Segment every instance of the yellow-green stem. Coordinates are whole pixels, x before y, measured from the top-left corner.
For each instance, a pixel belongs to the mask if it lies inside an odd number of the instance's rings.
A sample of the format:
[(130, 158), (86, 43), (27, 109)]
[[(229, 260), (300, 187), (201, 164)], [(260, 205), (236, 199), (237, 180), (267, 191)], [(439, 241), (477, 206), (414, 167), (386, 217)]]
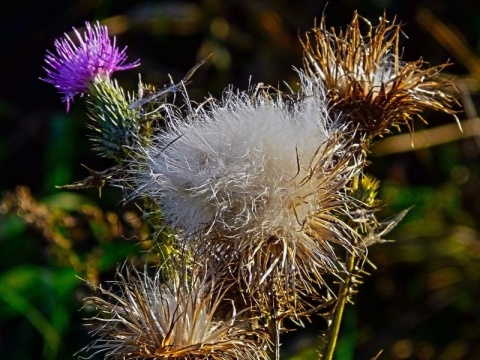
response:
[(323, 360), (332, 360), (334, 354), (337, 341), (343, 316), (345, 305), (347, 301), (350, 288), (352, 282), (352, 278), (351, 273), (353, 270), (355, 262), (355, 258), (354, 254), (348, 253), (346, 261), (347, 269), (346, 276), (342, 285), (340, 289), (336, 306), (334, 311), (332, 323), (328, 332), (328, 337), (327, 344), (325, 350), (324, 356), (319, 357)]

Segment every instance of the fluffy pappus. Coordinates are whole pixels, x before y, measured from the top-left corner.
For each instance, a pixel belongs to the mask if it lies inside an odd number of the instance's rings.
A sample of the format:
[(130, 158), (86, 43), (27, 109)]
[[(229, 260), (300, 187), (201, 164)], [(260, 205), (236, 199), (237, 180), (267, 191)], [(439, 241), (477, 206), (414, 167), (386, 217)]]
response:
[(323, 91), (319, 87), (311, 88), (306, 84), (302, 93), (292, 100), (279, 93), (272, 93), (262, 89), (251, 92), (227, 90), (220, 101), (186, 111), (186, 115), (180, 115), (175, 107), (166, 108), (166, 129), (157, 136), (148, 147), (139, 146), (129, 181), (135, 184), (134, 196), (152, 199), (161, 207), (161, 214), (169, 225), (182, 231), (186, 239), (191, 240), (196, 248), (205, 247), (218, 253), (219, 249), (233, 252), (226, 257), (240, 259), (238, 269), (247, 284), (257, 289), (270, 273), (283, 283), (279, 287), (287, 287), (285, 296), (299, 284), (310, 292), (315, 286), (323, 284), (322, 273), (342, 271), (343, 267), (336, 254), (335, 245), (357, 252), (357, 233), (347, 225), (349, 207), (354, 205), (347, 192), (351, 180), (364, 166), (362, 151), (351, 133), (332, 128), (333, 123), (327, 114), (327, 105)]

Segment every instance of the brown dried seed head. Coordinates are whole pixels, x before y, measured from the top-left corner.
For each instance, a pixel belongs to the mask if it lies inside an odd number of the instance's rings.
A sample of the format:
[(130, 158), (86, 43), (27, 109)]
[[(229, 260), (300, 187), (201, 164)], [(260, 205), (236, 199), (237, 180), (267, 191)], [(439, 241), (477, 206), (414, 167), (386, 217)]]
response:
[[(411, 133), (413, 129), (412, 119), (416, 116), (424, 121), (420, 114), (425, 109), (437, 110), (453, 115), (452, 105), (457, 102), (453, 95), (445, 90), (449, 87), (455, 90), (450, 82), (439, 79), (437, 74), (450, 64), (429, 67), (422, 59), (405, 63), (400, 61), (399, 42), (401, 27), (395, 20), (389, 21), (384, 16), (375, 28), (369, 21), (355, 13), (352, 21), (345, 31), (328, 30), (323, 17), (319, 26), (313, 28), (311, 34), (307, 34), (306, 39), (302, 44), (304, 49), (304, 67), (307, 77), (312, 81), (321, 83), (327, 94), (331, 114), (340, 114), (359, 131), (372, 137), (390, 132), (391, 128), (405, 125)], [(360, 32), (362, 23), (366, 24), (368, 30), (365, 35)]]
[(224, 289), (198, 277), (174, 275), (175, 279), (166, 283), (158, 270), (154, 278), (133, 269), (127, 269), (125, 276), (118, 272), (118, 280), (114, 283), (117, 291), (95, 288), (101, 294), (86, 300), (99, 311), (99, 315), (91, 320), (96, 328), (92, 334), (97, 338), (83, 350), (94, 354), (103, 353), (106, 359), (211, 359), (232, 360), (240, 358), (255, 360), (267, 359), (265, 347), (257, 341), (261, 336), (257, 337), (249, 324), (249, 320), (244, 318), (233, 308), (228, 318), (218, 318), (216, 311), (223, 299)]

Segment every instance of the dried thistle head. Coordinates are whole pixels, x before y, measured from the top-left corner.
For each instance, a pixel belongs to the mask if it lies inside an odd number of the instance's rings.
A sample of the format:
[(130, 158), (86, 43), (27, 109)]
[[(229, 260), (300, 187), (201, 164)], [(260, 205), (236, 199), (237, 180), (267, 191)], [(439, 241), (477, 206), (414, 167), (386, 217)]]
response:
[(136, 189), (134, 195), (151, 199), (161, 207), (162, 215), (168, 224), (180, 230), (198, 251), (215, 251), (240, 262), (237, 267), (241, 281), (254, 291), (260, 291), (270, 281), (286, 299), (302, 291), (310, 294), (324, 284), (322, 274), (343, 272), (343, 264), (339, 259), (338, 248), (345, 248), (353, 252), (363, 252), (363, 245), (359, 244), (357, 235), (346, 222), (351, 202), (348, 188), (351, 180), (364, 166), (364, 160), (360, 146), (353, 139), (353, 133), (333, 129), (323, 92), (315, 88), (311, 95), (286, 103), (282, 96), (260, 91), (250, 93), (227, 91), (220, 102), (188, 111), (185, 117), (167, 109), (166, 118), (167, 128), (153, 139), (149, 147), (139, 147), (130, 180)]
[(99, 314), (91, 320), (96, 328), (92, 334), (97, 338), (81, 351), (97, 354), (103, 353), (106, 359), (211, 359), (232, 360), (240, 358), (245, 359), (267, 359), (266, 351), (260, 330), (253, 332), (248, 316), (243, 316), (243, 312), (237, 312), (232, 301), (229, 315), (222, 311), (223, 318), (217, 317), (217, 309), (228, 300), (223, 298), (226, 290), (201, 277), (190, 274), (183, 276), (176, 272), (171, 272), (172, 277), (167, 282), (159, 269), (152, 279), (146, 273), (142, 273), (127, 267), (125, 276), (118, 272), (118, 280), (114, 282), (117, 291), (96, 287), (100, 295), (87, 299), (87, 303), (95, 306)]
[[(438, 78), (438, 74), (447, 64), (430, 67), (421, 59), (411, 62), (401, 62), (400, 56), (399, 40), (402, 26), (394, 21), (388, 21), (384, 16), (375, 28), (369, 21), (355, 13), (352, 21), (344, 31), (329, 30), (323, 17), (319, 26), (313, 28), (311, 34), (307, 34), (306, 39), (302, 44), (304, 49), (304, 74), (309, 81), (321, 84), (325, 89), (329, 105), (329, 111), (341, 116), (344, 122), (348, 122), (362, 134), (366, 134), (368, 139), (388, 133), (393, 129), (405, 125), (411, 133), (413, 129), (412, 119), (416, 116), (424, 121), (420, 114), (425, 108), (454, 114), (451, 105), (456, 102), (454, 98), (446, 89), (451, 84)], [(362, 34), (361, 29), (362, 21), (367, 27), (367, 34)]]

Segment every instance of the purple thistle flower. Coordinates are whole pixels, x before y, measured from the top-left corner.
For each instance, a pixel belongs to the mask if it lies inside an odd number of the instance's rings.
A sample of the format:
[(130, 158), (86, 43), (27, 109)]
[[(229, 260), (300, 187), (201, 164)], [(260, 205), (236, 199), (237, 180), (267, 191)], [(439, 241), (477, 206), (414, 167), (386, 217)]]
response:
[(86, 21), (86, 30), (82, 36), (74, 27), (73, 29), (78, 39), (78, 43), (74, 42), (67, 34), (62, 38), (57, 39), (54, 43), (57, 52), (57, 56), (48, 50), (45, 60), (49, 67), (44, 67), (49, 77), (40, 79), (54, 85), (63, 96), (63, 101), (67, 103), (67, 110), (68, 112), (71, 100), (73, 103), (74, 95), (82, 95), (86, 93), (89, 83), (93, 82), (97, 76), (105, 78), (109, 78), (114, 71), (130, 69), (140, 65), (139, 59), (132, 63), (125, 64), (127, 59), (126, 52), (127, 47), (120, 50), (116, 46), (116, 38), (113, 36), (113, 41), (109, 38), (107, 26), (101, 26), (98, 21), (93, 27)]

